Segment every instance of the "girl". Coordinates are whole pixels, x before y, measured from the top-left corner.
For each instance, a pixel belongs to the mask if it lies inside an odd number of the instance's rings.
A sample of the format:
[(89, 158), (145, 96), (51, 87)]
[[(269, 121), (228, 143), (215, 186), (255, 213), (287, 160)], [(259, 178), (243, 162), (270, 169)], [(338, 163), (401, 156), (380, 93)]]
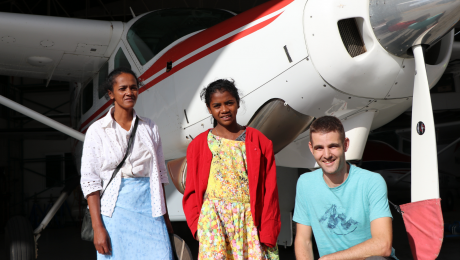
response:
[(206, 131), (195, 138), (190, 144), (187, 151), (187, 172), (186, 187), (183, 199), (183, 205), (188, 224), (193, 235), (200, 242), (199, 259), (279, 259), (276, 242), (281, 227), (276, 178), (276, 170), (272, 142), (256, 129), (239, 125), (236, 120), (240, 99), (237, 89), (232, 81), (221, 79), (212, 83), (202, 91), (200, 98), (204, 99), (209, 112), (214, 117), (214, 128)]
[[(137, 116), (133, 108), (138, 96), (139, 81), (131, 69), (119, 68), (110, 73), (105, 84), (105, 88), (108, 95), (114, 102), (105, 117), (93, 123), (87, 131), (83, 148), (81, 168), (81, 184), (84, 195), (88, 202), (94, 233), (94, 242), (97, 252), (97, 259), (172, 259), (172, 253), (168, 235), (174, 233), (168, 216), (164, 191), (164, 183), (169, 183), (164, 162), (161, 142), (157, 126), (149, 119)], [(116, 167), (122, 160), (127, 152), (127, 157), (121, 168), (112, 181), (108, 184)], [(131, 148), (127, 151), (128, 141), (133, 130), (135, 134)], [(137, 119), (137, 131), (133, 126)], [(105, 191), (101, 199), (100, 194), (101, 190)]]

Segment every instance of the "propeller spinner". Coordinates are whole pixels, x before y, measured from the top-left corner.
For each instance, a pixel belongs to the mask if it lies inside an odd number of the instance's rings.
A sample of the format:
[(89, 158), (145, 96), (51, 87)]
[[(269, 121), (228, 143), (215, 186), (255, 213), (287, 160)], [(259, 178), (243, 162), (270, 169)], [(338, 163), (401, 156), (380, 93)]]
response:
[(370, 0), (369, 5), (369, 9), (370, 21), (375, 35), (382, 47), (392, 54), (399, 57), (408, 58), (412, 58), (412, 47), (418, 45), (427, 45), (428, 48), (436, 43), (453, 28), (460, 18), (460, 1), (456, 0), (408, 0), (404, 1), (398, 0)]

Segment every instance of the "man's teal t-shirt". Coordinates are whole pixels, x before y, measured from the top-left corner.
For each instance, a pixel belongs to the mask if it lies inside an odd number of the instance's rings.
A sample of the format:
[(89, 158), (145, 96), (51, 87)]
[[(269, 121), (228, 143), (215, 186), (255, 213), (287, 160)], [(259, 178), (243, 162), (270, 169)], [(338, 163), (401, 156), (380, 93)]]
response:
[(312, 227), (320, 255), (322, 256), (344, 250), (361, 243), (371, 238), (370, 222), (378, 218), (387, 217), (392, 217), (388, 204), (387, 191), (386, 183), (380, 174), (368, 171), (352, 165), (350, 165), (350, 170), (347, 179), (339, 187), (329, 188), (323, 178), (323, 173), (321, 169), (308, 173), (303, 174), (298, 180), (295, 204), (295, 210), (293, 220), (298, 223)]

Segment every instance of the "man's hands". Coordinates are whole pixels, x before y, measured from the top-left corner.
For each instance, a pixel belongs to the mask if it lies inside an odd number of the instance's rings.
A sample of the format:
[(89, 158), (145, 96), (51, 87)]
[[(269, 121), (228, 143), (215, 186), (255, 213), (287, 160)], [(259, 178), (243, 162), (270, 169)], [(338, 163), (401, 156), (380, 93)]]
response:
[(389, 217), (384, 217), (373, 220), (371, 223), (371, 232), (372, 238), (365, 241), (348, 249), (324, 256), (319, 259), (322, 260), (330, 260), (341, 259), (339, 260), (364, 259), (373, 256), (381, 256), (386, 257), (390, 256), (392, 249), (392, 219)]
[[(348, 249), (321, 257), (320, 260), (332, 260), (338, 259), (342, 260), (349, 259), (364, 259), (373, 256), (382, 256), (386, 257), (390, 256), (392, 248), (392, 219), (389, 217), (384, 217), (373, 220), (371, 223), (371, 232), (372, 238), (352, 247)], [(295, 249), (296, 259), (303, 260), (313, 260), (312, 241), (311, 243), (312, 231), (311, 226), (301, 225), (303, 224), (297, 224), (297, 231), (295, 241)]]
[(100, 254), (109, 255), (110, 255), (112, 250), (111, 248), (110, 239), (106, 229), (102, 226), (95, 229), (94, 230), (94, 237), (93, 241), (96, 249)]

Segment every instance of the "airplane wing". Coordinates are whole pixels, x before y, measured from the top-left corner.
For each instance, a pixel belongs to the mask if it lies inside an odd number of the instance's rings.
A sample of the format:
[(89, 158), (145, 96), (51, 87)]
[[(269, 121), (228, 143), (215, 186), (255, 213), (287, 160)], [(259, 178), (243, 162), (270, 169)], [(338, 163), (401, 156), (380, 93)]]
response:
[(108, 59), (121, 38), (125, 23), (69, 18), (32, 15), (0, 12), (0, 75), (5, 75), (22, 77), (84, 82), (97, 72)]

